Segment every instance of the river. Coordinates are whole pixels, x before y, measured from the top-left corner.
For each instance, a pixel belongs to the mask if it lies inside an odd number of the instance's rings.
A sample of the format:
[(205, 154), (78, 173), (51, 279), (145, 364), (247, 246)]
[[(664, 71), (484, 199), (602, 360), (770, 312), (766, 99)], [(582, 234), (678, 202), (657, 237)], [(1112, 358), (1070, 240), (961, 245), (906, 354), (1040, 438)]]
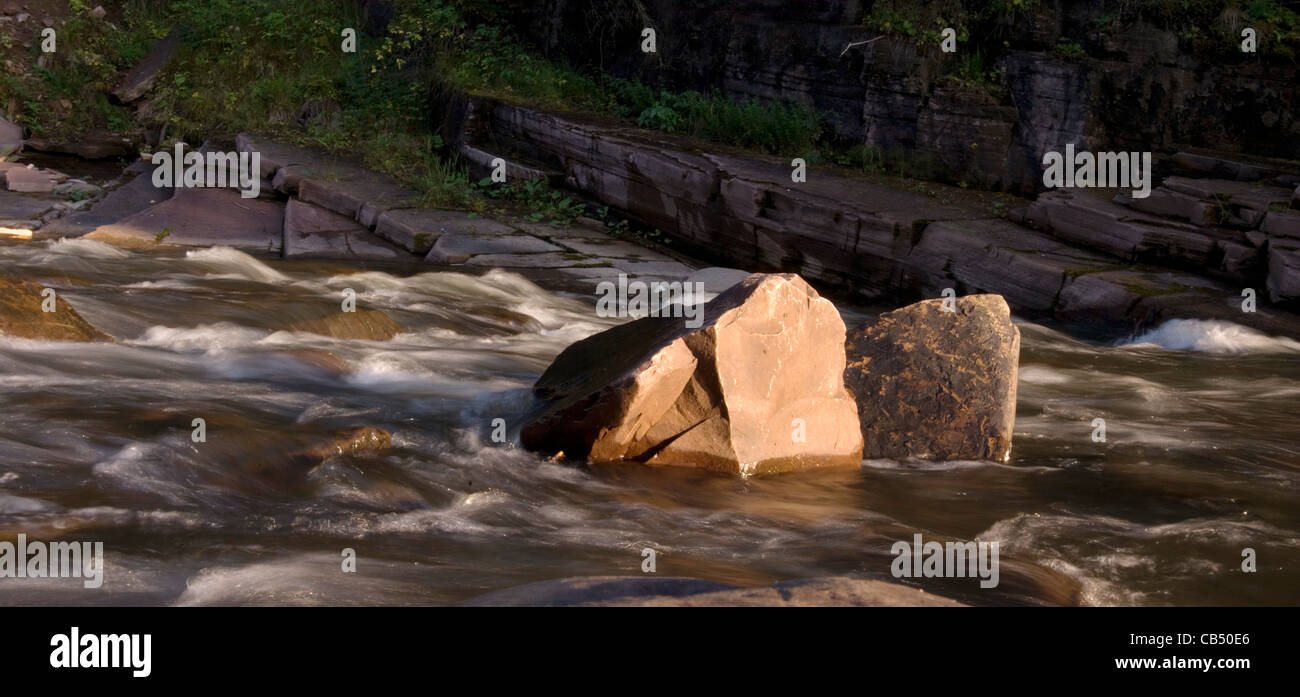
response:
[[(569, 576), (641, 574), (643, 548), (655, 548), (659, 576), (690, 576), (743, 585), (825, 575), (858, 574), (890, 580), (891, 544), (919, 533), (928, 539), (999, 541), (1003, 570), (999, 588), (981, 591), (973, 579), (924, 582), (926, 589), (974, 602), (1006, 604), (1074, 603), (1095, 605), (1292, 604), (1300, 587), (1300, 345), (1219, 322), (1181, 322), (1126, 342), (1082, 341), (1045, 326), (1023, 322), (1016, 439), (1008, 464), (868, 461), (857, 471), (740, 478), (692, 471), (552, 462), (490, 438), (494, 418), (515, 426), (528, 405), (530, 385), (564, 346), (614, 323), (594, 313), (594, 298), (552, 293), (511, 272), (402, 267), (361, 272), (328, 262), (281, 261), (224, 248), (129, 253), (88, 240), (0, 244), (0, 272), (54, 286), (91, 324), (119, 339), (114, 345), (0, 339), (0, 538), (102, 540), (106, 558), (103, 587), (90, 590), (74, 579), (0, 579), (0, 604), (450, 604), (523, 583)], [(291, 322), (337, 307), (349, 287), (363, 306), (384, 310), (409, 331), (388, 342), (345, 341), (285, 330)], [(389, 452), (338, 456), (301, 468), (291, 454), (357, 425), (384, 428), (394, 436)], [(302, 358), (302, 350), (329, 351), (347, 361), (353, 371), (341, 375)], [(341, 572), (343, 549), (355, 550), (357, 573)], [(206, 443), (192, 440), (192, 419), (205, 419)], [(1242, 572), (1243, 549), (1254, 549), (1257, 571)], [(1093, 440), (1095, 418), (1106, 419), (1106, 442)], [(846, 308), (851, 323), (870, 308)]]

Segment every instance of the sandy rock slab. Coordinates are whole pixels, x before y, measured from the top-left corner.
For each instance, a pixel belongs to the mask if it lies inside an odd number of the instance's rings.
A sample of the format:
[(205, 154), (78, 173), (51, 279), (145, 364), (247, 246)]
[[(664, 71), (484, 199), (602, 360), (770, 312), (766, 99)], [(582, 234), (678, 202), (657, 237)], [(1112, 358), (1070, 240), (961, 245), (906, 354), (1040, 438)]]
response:
[(113, 338), (91, 326), (64, 300), (56, 294), (54, 312), (44, 312), (47, 302), (46, 288), (32, 282), (0, 276), (0, 335), (18, 338), (53, 341), (98, 342), (113, 342)]
[(311, 333), (338, 339), (351, 340), (386, 341), (403, 332), (403, 328), (384, 312), (379, 310), (358, 310), (354, 312), (338, 313), (324, 318), (297, 322), (290, 325), (289, 330)]
[(218, 245), (267, 251), (280, 251), (283, 237), (284, 203), (242, 198), (236, 190), (216, 188), (180, 188), (168, 199), (109, 225), (98, 227), (84, 237), (128, 248), (147, 248), (159, 245), (214, 246)]

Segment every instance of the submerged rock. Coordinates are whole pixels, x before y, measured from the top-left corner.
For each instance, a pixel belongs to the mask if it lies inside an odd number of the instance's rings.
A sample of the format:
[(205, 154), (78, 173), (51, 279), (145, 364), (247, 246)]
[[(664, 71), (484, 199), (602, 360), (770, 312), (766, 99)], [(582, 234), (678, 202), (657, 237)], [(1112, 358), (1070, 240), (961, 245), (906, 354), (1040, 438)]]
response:
[(689, 328), (684, 317), (649, 317), (626, 323), (566, 347), (535, 384), (535, 395), (543, 402), (539, 413), (521, 429), (521, 439), (526, 448), (594, 462), (629, 460), (652, 465), (688, 466), (740, 474), (860, 466), (861, 441), (853, 399), (843, 385), (845, 327), (836, 309), (797, 275), (753, 274), (704, 306), (699, 328)]
[(315, 349), (295, 349), (284, 354), (298, 361), (316, 368), (335, 377), (349, 375), (353, 370), (346, 360), (331, 352)]
[(848, 335), (845, 381), (856, 398), (864, 443), (863, 458), (913, 458), (943, 460), (990, 460), (1004, 463), (1009, 457), (1015, 413), (1020, 334), (1012, 322), (1007, 304), (999, 295), (975, 295), (955, 299), (955, 312), (943, 311), (943, 299), (927, 300), (887, 313)]
[(289, 330), (311, 333), (338, 339), (353, 340), (386, 341), (403, 332), (403, 328), (382, 311), (376, 310), (358, 310), (354, 312), (344, 312), (320, 319), (300, 321), (290, 325)]
[(382, 452), (391, 448), (391, 434), (384, 429), (373, 427), (360, 427), (335, 434), (330, 442), (296, 452), (294, 458), (306, 461), (320, 462), (330, 457), (349, 454), (353, 455), (368, 452)]
[(468, 601), (468, 606), (696, 606), (724, 607), (735, 606), (787, 606), (820, 607), (861, 606), (872, 607), (895, 606), (934, 606), (961, 607), (963, 603), (904, 585), (885, 581), (845, 577), (830, 577), (781, 582), (768, 586), (745, 588), (688, 578), (659, 578), (640, 576), (606, 576), (569, 578), (538, 582), (491, 593)]
[(254, 477), (261, 482), (266, 482), (281, 486), (293, 486), (301, 484), (308, 472), (331, 457), (346, 455), (358, 456), (382, 453), (392, 447), (391, 434), (386, 430), (375, 427), (360, 427), (336, 432), (324, 438), (320, 442), (292, 450), (280, 450), (273, 445), (256, 457), (239, 459), (238, 468), (242, 474)]
[(113, 342), (113, 338), (96, 329), (84, 320), (69, 304), (56, 294), (54, 312), (44, 312), (43, 307), (45, 299), (42, 294), (45, 288), (37, 283), (0, 276), (0, 335), (19, 338), (43, 340), (91, 342)]

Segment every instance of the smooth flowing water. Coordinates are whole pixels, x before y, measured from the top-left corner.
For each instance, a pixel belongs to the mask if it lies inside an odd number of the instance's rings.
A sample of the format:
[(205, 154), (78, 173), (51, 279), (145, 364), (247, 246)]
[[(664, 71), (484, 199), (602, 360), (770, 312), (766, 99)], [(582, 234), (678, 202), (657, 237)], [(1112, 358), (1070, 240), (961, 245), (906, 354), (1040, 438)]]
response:
[[(641, 574), (642, 548), (658, 549), (657, 573), (746, 585), (813, 576), (859, 574), (890, 580), (891, 545), (919, 533), (928, 539), (1000, 541), (1002, 570), (999, 588), (981, 591), (973, 578), (923, 582), (923, 588), (976, 602), (1118, 604), (1293, 604), (1300, 584), (1300, 428), (1300, 344), (1221, 323), (1179, 321), (1125, 345), (1095, 345), (1024, 322), (1015, 444), (1009, 464), (868, 461), (857, 471), (740, 478), (683, 470), (556, 463), (490, 439), (494, 418), (515, 426), (529, 404), (529, 386), (563, 347), (614, 322), (594, 315), (594, 297), (556, 295), (513, 273), (415, 269), (359, 272), (326, 262), (286, 262), (221, 248), (184, 252), (125, 252), (87, 240), (0, 245), (0, 272), (56, 287), (90, 323), (119, 339), (114, 345), (0, 339), (0, 539), (103, 541), (106, 559), (103, 587), (86, 590), (78, 579), (0, 579), (2, 604), (442, 604), (533, 581), (572, 576)], [(384, 310), (409, 331), (388, 342), (338, 340), (286, 330), (292, 321), (338, 310), (344, 288), (355, 289), (361, 305)], [(358, 425), (390, 430), (394, 447), (382, 454), (339, 455), (305, 466), (292, 455)], [(351, 364), (341, 375), (305, 358), (307, 350), (329, 351)], [(345, 547), (357, 553), (357, 574), (340, 571)], [(193, 418), (206, 419), (206, 443), (191, 441)], [(1255, 550), (1258, 571), (1242, 573), (1243, 548)], [(1106, 419), (1106, 442), (1093, 441), (1095, 417)]]

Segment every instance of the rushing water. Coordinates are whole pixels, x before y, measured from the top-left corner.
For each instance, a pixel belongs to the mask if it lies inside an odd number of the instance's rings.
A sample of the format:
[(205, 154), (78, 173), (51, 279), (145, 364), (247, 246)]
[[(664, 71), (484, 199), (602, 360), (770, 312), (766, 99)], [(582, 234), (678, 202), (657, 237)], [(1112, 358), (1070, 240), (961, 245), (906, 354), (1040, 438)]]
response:
[[(1002, 584), (984, 592), (971, 579), (924, 583), (928, 589), (970, 600), (1005, 603), (1162, 604), (1293, 604), (1300, 584), (1300, 434), (1300, 345), (1216, 322), (1172, 323), (1125, 346), (1091, 344), (1024, 322), (1015, 446), (1010, 464), (865, 462), (859, 471), (742, 478), (635, 466), (587, 467), (551, 462), (489, 438), (493, 418), (515, 423), (528, 405), (528, 387), (564, 346), (613, 322), (594, 316), (593, 299), (553, 294), (512, 273), (413, 269), (358, 272), (334, 264), (257, 258), (223, 247), (192, 252), (128, 252), (83, 240), (0, 245), (0, 272), (55, 286), (89, 322), (119, 339), (115, 345), (0, 340), (0, 538), (103, 540), (106, 560), (103, 588), (88, 590), (76, 579), (0, 579), (0, 603), (173, 604), (447, 604), (522, 583), (568, 576), (640, 574), (643, 547), (659, 549), (657, 573), (743, 584), (847, 573), (889, 579), (890, 545), (920, 532), (928, 539), (1001, 541)], [(355, 289), (363, 305), (383, 309), (410, 331), (389, 342), (344, 341), (285, 330), (294, 320), (337, 310), (344, 288)], [(356, 425), (388, 429), (395, 447), (383, 454), (340, 455), (304, 468), (290, 454)], [(353, 367), (341, 376), (302, 358), (302, 349), (329, 350)], [(340, 572), (342, 549), (357, 551), (357, 574)], [(191, 420), (206, 419), (207, 443), (191, 442)], [(1241, 572), (1242, 549), (1256, 550), (1258, 572)], [(1093, 442), (1092, 419), (1106, 419), (1106, 443)]]

